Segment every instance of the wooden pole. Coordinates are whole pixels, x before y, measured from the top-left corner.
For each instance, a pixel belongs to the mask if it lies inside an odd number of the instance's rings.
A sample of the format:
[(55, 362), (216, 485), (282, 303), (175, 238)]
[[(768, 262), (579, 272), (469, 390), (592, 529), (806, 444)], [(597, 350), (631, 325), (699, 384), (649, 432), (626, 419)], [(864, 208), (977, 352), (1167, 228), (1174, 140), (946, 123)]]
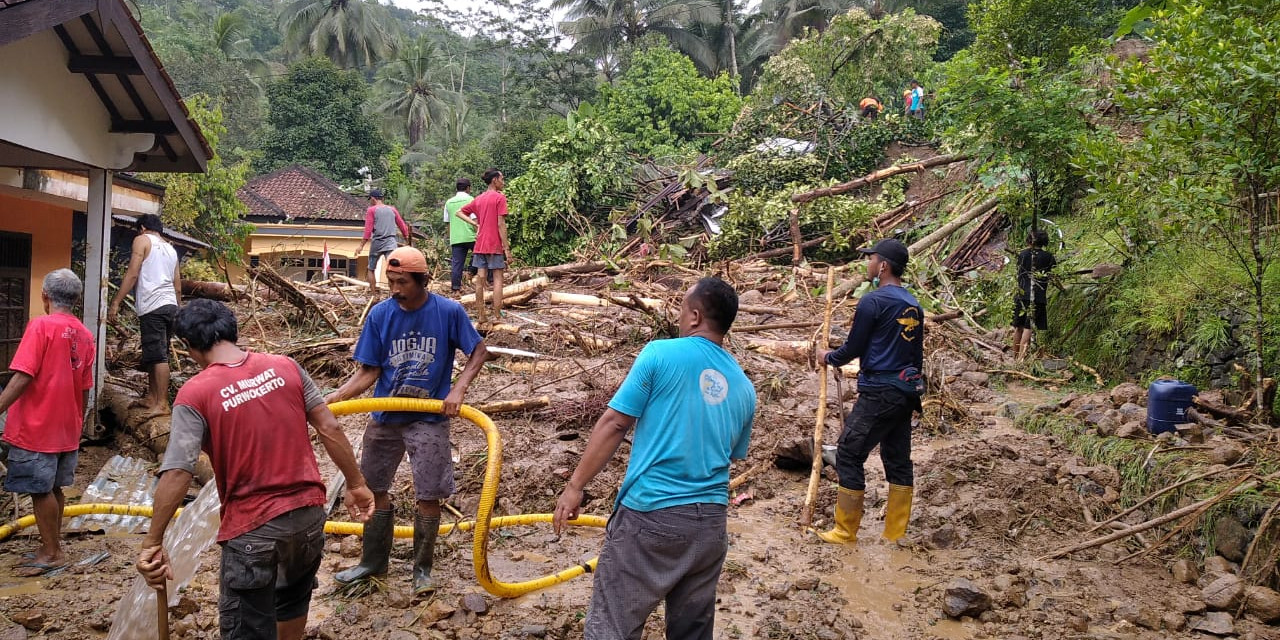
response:
[(794, 194), (791, 197), (791, 201), (797, 203), (805, 203), (818, 198), (843, 194), (869, 185), (880, 180), (904, 173), (917, 172), (934, 167), (967, 160), (973, 157), (968, 154), (952, 154), (939, 156), (922, 161), (895, 166), (875, 171), (863, 177), (847, 182), (832, 186)]
[[(818, 362), (818, 369), (820, 377), (819, 386), (819, 400), (813, 439), (813, 456), (808, 488), (800, 520), (801, 528), (808, 528), (812, 522), (814, 506), (817, 496), (822, 467), (822, 455), (823, 433), (826, 416), (828, 371), (825, 362)], [(826, 301), (824, 317), (818, 340), (825, 344), (828, 338), (832, 313), (832, 292), (834, 288), (834, 269), (827, 269)]]
[(168, 598), (167, 591), (167, 582), (156, 589), (157, 628), (159, 640), (169, 640), (170, 635), (167, 605)]

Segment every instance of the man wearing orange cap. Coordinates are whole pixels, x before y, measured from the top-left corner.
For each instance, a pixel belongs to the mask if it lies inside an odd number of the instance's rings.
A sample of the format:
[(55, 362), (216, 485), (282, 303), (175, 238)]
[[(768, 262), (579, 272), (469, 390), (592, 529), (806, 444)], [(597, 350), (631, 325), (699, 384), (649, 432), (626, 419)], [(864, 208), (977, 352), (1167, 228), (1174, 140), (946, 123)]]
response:
[[(361, 366), (346, 383), (325, 398), (327, 404), (357, 397), (376, 383), (373, 397), (411, 397), (443, 400), (443, 414), (387, 411), (373, 413), (362, 440), (361, 470), (375, 498), (375, 512), (365, 525), (361, 563), (334, 576), (339, 583), (350, 584), (387, 574), (395, 520), (389, 493), (399, 463), (408, 452), (417, 502), (414, 524), (413, 587), (415, 595), (424, 595), (436, 590), (430, 576), (442, 501), (454, 492), (448, 418), (457, 415), (467, 389), (488, 357), (488, 350), (460, 303), (429, 292), (426, 260), (418, 248), (399, 247), (389, 254), (386, 271), (392, 297), (373, 306), (356, 345), (353, 358)], [(456, 349), (469, 356), (456, 382), (450, 385)]]

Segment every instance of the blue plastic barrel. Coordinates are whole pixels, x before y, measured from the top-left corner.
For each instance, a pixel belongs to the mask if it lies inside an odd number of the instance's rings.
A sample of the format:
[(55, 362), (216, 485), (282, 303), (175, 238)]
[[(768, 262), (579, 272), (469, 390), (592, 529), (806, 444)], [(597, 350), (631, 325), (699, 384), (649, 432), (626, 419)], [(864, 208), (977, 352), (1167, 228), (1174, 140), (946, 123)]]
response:
[(1187, 422), (1186, 411), (1191, 406), (1193, 397), (1198, 393), (1194, 385), (1179, 380), (1161, 379), (1151, 383), (1148, 390), (1147, 417), (1147, 429), (1152, 434), (1175, 431), (1175, 425)]

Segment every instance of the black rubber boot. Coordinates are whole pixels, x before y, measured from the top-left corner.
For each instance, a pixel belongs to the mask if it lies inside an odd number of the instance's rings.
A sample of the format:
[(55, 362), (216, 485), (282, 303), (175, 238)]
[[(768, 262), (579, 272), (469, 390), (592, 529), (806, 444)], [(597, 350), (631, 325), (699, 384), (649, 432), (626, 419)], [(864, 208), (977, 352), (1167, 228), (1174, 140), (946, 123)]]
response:
[(385, 576), (387, 572), (394, 531), (393, 532), (394, 510), (376, 510), (364, 526), (364, 531), (361, 562), (356, 566), (337, 573), (334, 577), (337, 582), (344, 585), (363, 581), (373, 577)]
[(434, 592), (436, 588), (430, 576), (432, 570), (434, 549), (440, 522), (440, 516), (425, 516), (419, 513), (415, 515), (414, 534), (414, 546), (412, 579), (414, 596), (421, 596)]

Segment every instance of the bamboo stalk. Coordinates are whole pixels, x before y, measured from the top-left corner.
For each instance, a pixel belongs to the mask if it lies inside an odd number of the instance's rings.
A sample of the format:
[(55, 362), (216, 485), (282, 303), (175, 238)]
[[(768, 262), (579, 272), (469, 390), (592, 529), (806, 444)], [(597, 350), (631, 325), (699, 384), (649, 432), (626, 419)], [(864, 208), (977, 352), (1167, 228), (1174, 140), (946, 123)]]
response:
[(1085, 533), (1089, 533), (1114, 522), (1133, 512), (1157, 498), (1165, 494), (1191, 483), (1196, 482), (1215, 475), (1242, 467), (1246, 463), (1240, 463), (1232, 466), (1211, 471), (1192, 477), (1154, 492), (1124, 511), (1094, 526)]
[[(819, 400), (813, 438), (813, 454), (810, 477), (804, 505), (800, 520), (801, 528), (808, 528), (812, 522), (814, 506), (817, 496), (822, 467), (822, 456), (823, 433), (826, 416), (828, 367), (825, 362), (820, 362), (818, 368), (820, 377), (819, 386)], [(834, 269), (828, 269), (827, 276), (825, 314), (818, 338), (824, 341), (828, 339), (832, 313), (832, 291), (834, 287)]]
[[(522, 282), (507, 285), (503, 287), (503, 295), (504, 299), (509, 298), (532, 291), (536, 291), (549, 285), (550, 281), (548, 277), (538, 277)], [(475, 303), (476, 299), (476, 294), (467, 294), (459, 297), (459, 303), (465, 305), (471, 305)]]

